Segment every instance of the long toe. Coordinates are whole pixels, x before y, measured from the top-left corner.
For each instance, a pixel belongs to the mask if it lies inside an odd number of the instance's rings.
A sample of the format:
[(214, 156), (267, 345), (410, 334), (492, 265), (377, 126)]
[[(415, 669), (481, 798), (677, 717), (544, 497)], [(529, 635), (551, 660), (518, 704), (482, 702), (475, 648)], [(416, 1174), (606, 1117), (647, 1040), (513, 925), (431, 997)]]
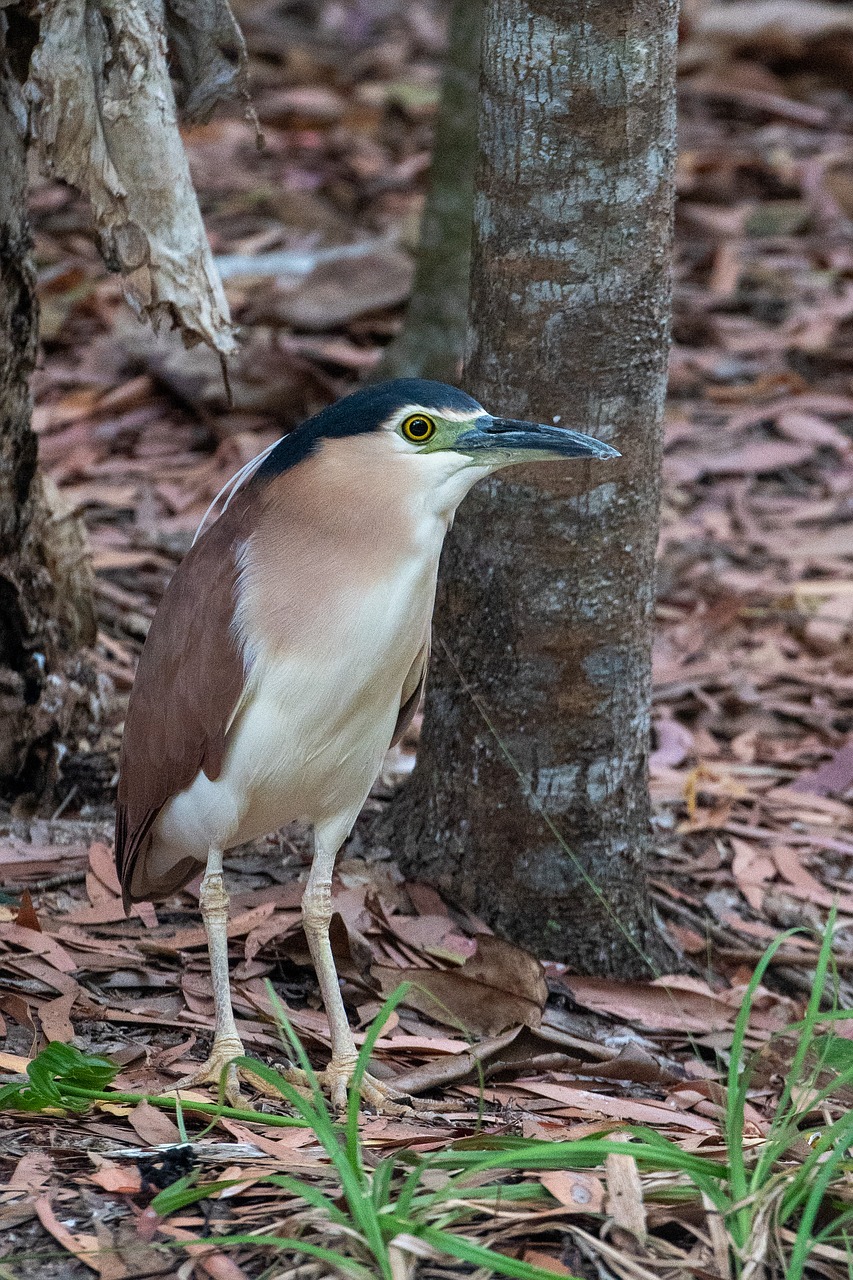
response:
[[(372, 1110), (380, 1114), (393, 1117), (410, 1117), (416, 1114), (428, 1119), (433, 1105), (408, 1098), (396, 1092), (391, 1084), (387, 1084), (366, 1073), (361, 1082), (360, 1092), (363, 1099)], [(341, 1114), (346, 1111), (349, 1087), (354, 1071), (354, 1064), (331, 1062), (327, 1069), (316, 1073), (316, 1080), (328, 1094), (334, 1110)], [(302, 1069), (294, 1068), (282, 1073), (286, 1081), (301, 1092), (310, 1092), (310, 1082)]]
[(230, 1106), (237, 1106), (241, 1103), (240, 1076), (254, 1083), (255, 1078), (240, 1070), (233, 1064), (232, 1059), (244, 1055), (243, 1044), (237, 1039), (214, 1040), (210, 1055), (205, 1063), (194, 1072), (184, 1077), (171, 1087), (171, 1091), (206, 1085), (211, 1085), (218, 1089), (223, 1070), (227, 1067), (224, 1089), (225, 1097)]

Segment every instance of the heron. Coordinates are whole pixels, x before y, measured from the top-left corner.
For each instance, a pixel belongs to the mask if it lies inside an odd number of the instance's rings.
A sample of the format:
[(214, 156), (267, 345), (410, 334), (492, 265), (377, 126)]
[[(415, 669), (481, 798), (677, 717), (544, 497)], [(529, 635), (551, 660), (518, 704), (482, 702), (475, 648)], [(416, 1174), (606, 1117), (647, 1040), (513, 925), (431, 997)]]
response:
[[(344, 1107), (357, 1056), (330, 945), (331, 889), (335, 857), (354, 825), (391, 745), (398, 741), (418, 709), (426, 678), (440, 553), (457, 508), (474, 483), (506, 467), (538, 461), (618, 458), (615, 448), (578, 430), (494, 416), (462, 389), (423, 379), (398, 379), (361, 389), (321, 411), (258, 455), (230, 480), (221, 514), (197, 539), (172, 577), (146, 637), (126, 715), (118, 781), (115, 852), (125, 905), (168, 897), (204, 870), (199, 901), (208, 943), (215, 1013), (209, 1060), (180, 1085), (218, 1083), (225, 1071), (225, 1095), (233, 1103), (239, 1099), (241, 1074), (233, 1060), (244, 1053), (231, 1002), (223, 857), (227, 851), (301, 819), (313, 829), (313, 856), (302, 899), (303, 925), (329, 1025), (331, 1060), (322, 1078), (336, 1108)], [(379, 1105), (389, 1091), (366, 1076), (364, 1094)]]

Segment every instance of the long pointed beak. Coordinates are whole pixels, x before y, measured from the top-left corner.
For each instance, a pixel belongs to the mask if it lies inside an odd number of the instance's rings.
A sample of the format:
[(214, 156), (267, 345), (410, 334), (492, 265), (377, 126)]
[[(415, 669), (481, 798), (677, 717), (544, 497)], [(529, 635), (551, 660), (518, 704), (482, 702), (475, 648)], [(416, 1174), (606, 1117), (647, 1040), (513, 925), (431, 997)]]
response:
[[(488, 452), (494, 456), (506, 458), (506, 462), (568, 458), (586, 458), (607, 459), (621, 456), (615, 448), (586, 434), (567, 429), (524, 421), (483, 417), (472, 429), (461, 434), (455, 442), (454, 448), (457, 452), (475, 454)], [(507, 456), (525, 454), (530, 458)]]

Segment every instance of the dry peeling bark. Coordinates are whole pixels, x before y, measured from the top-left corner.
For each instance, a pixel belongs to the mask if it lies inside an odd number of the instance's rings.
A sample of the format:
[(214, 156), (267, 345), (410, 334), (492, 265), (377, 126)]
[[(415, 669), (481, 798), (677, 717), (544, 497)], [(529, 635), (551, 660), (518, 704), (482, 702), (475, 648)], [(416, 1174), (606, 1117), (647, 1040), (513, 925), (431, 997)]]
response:
[(26, 90), (33, 134), (48, 171), (77, 187), (89, 197), (107, 265), (123, 274), (128, 300), (141, 318), (178, 327), (188, 342), (203, 340), (226, 355), (235, 345), (226, 299), (212, 258), (178, 127), (177, 104), (170, 76), (169, 53), (173, 49), (186, 112), (197, 117), (208, 113), (219, 97), (241, 86), (245, 56), (243, 42), (226, 0), (173, 0), (168, 7), (160, 0), (43, 0), (38, 11), (40, 38), (32, 57)]
[(37, 314), (26, 212), (26, 136), (29, 127), (48, 170), (88, 194), (108, 265), (122, 273), (128, 298), (140, 318), (177, 327), (188, 343), (204, 341), (224, 355), (236, 346), (226, 300), (210, 251), (178, 128), (173, 70), (184, 112), (195, 119), (206, 115), (221, 96), (243, 87), (246, 49), (226, 0), (45, 0), (32, 7), (0, 3), (0, 795), (37, 799), (55, 777), (59, 749), (97, 715), (99, 693), (92, 670), (76, 652), (94, 639), (90, 569), (81, 526), (61, 508), (39, 477), (28, 384), (37, 349)]
[(37, 341), (37, 308), (26, 211), (26, 112), (17, 81), (12, 76), (0, 42), (0, 345), (0, 793), (37, 795), (51, 776), (56, 763), (55, 745), (69, 730), (77, 714), (90, 709), (87, 670), (72, 657), (77, 647), (95, 639), (91, 602), (91, 571), (79, 522), (61, 512), (59, 499), (47, 493), (37, 470), (37, 442), (30, 425), (31, 405), (28, 382), (35, 360)]
[(477, 487), (462, 508), (446, 551), (436, 618), (437, 640), (417, 768), (393, 813), (390, 844), (408, 869), (474, 910), (505, 935), (591, 973), (649, 974), (649, 965), (672, 963), (655, 929), (643, 881), (643, 853), (650, 831), (647, 779), (653, 570), (657, 525), (661, 421), (666, 383), (674, 152), (676, 0), (490, 0), (486, 7), (472, 288), (472, 347), (465, 384), (493, 412), (581, 428), (615, 443), (625, 454), (621, 463), (531, 467)]

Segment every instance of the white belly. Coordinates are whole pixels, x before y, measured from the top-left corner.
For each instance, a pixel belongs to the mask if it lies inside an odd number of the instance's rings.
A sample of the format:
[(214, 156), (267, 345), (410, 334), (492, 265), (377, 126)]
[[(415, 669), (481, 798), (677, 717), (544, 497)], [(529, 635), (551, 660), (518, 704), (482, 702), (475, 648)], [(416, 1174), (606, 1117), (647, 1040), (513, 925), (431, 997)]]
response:
[(403, 566), (392, 581), (342, 597), (333, 617), (316, 619), (311, 646), (300, 652), (255, 651), (244, 695), (227, 735), (223, 770), (214, 782), (199, 772), (193, 783), (165, 806), (155, 826), (150, 858), (154, 864), (191, 856), (203, 862), (210, 847), (227, 849), (299, 819), (311, 822), (337, 848), (349, 832), (380, 769), (396, 723), (404, 681), (428, 637), (434, 597), (439, 545)]

